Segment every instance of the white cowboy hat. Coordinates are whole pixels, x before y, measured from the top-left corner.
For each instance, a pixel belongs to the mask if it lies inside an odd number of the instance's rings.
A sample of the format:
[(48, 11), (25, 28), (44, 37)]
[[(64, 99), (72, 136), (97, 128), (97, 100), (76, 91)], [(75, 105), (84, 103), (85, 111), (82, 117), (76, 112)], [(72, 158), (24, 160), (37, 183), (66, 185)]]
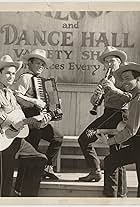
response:
[(127, 54), (123, 51), (119, 50), (116, 48), (112, 46), (107, 46), (100, 56), (98, 57), (98, 61), (102, 63), (103, 65), (105, 61), (105, 60), (106, 57), (111, 56), (115, 56), (120, 58), (122, 63), (126, 62), (127, 58)]
[(48, 61), (46, 57), (46, 51), (41, 49), (36, 49), (32, 51), (31, 52), (31, 53), (24, 55), (23, 58), (24, 61), (28, 62), (28, 60), (32, 58), (36, 58), (40, 59), (44, 62), (45, 62), (46, 65)]
[(1, 57), (0, 60), (0, 69), (5, 68), (3, 67), (7, 67), (14, 66), (16, 69), (17, 72), (22, 66), (23, 61), (22, 63), (22, 61), (17, 61), (19, 62), (13, 61), (13, 60), (10, 55), (5, 55)]
[(120, 80), (118, 81), (123, 81), (122, 77), (122, 73), (126, 71), (136, 71), (140, 73), (140, 64), (138, 64), (134, 62), (129, 62), (125, 63), (125, 65), (120, 65), (119, 69), (114, 72), (115, 76), (116, 74), (116, 79)]

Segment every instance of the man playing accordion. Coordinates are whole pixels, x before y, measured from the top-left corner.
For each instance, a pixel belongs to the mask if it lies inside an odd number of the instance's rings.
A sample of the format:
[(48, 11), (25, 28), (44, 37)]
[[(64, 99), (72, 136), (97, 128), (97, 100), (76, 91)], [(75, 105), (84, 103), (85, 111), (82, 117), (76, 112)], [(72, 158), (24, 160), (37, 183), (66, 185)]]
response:
[[(46, 104), (44, 100), (40, 99), (37, 98), (35, 92), (35, 87), (33, 83), (33, 77), (39, 77), (44, 70), (47, 65), (46, 51), (41, 49), (35, 49), (30, 53), (23, 56), (23, 61), (28, 64), (28, 72), (21, 75), (17, 81), (15, 85), (15, 89), (16, 97), (22, 108), (24, 112), (26, 117), (38, 116), (41, 110), (45, 108)], [(58, 179), (58, 177), (54, 174), (53, 167), (53, 161), (57, 154), (61, 146), (62, 142), (62, 136), (58, 131), (54, 130), (52, 126), (47, 121), (46, 127), (45, 127), (38, 129), (30, 129), (30, 131), (29, 136), (25, 139), (30, 143), (37, 149), (40, 141), (42, 138), (50, 143), (46, 152), (47, 153), (45, 153), (48, 159), (48, 164), (44, 170), (44, 173), (43, 178), (48, 177), (54, 179)], [(19, 175), (20, 177), (20, 172)]]

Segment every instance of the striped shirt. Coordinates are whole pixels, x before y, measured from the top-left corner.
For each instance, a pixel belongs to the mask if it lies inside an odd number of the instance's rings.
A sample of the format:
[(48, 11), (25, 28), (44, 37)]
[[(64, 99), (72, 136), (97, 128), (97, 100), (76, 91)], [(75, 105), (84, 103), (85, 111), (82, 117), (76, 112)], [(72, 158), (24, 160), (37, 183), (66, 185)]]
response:
[(0, 124), (6, 120), (8, 114), (14, 110), (19, 109), (21, 109), (20, 105), (18, 104), (14, 95), (13, 96), (13, 92), (10, 88), (6, 88), (1, 82), (0, 85)]

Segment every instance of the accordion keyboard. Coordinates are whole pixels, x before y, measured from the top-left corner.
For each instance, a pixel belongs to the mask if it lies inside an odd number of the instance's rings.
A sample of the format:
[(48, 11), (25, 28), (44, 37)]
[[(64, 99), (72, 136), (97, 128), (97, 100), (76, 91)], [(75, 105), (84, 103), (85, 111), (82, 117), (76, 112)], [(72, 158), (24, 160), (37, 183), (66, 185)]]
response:
[(44, 89), (43, 91), (43, 86), (42, 79), (38, 77), (34, 77), (34, 81), (36, 94), (36, 98), (39, 99), (43, 100), (44, 102), (48, 101), (46, 99), (46, 95)]
[(42, 110), (45, 112), (51, 112), (55, 113), (56, 117), (55, 120), (59, 120), (62, 119), (62, 113), (60, 104), (60, 100), (58, 96), (58, 93), (55, 80), (54, 78), (46, 79), (41, 77), (37, 77), (33, 76), (33, 81), (36, 97), (38, 99), (40, 99), (46, 103), (46, 108)]

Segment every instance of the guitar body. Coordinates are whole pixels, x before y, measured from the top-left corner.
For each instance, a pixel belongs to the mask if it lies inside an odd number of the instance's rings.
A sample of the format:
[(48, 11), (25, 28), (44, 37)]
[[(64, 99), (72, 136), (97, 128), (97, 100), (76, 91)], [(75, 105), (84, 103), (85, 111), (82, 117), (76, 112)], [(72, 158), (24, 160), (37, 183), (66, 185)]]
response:
[(15, 138), (11, 139), (9, 139), (4, 135), (0, 134), (0, 151), (2, 151), (8, 148), (12, 143)]
[(28, 136), (29, 132), (29, 129), (27, 125), (25, 125), (23, 129), (19, 130), (13, 130), (11, 127), (6, 129), (5, 132), (6, 137), (9, 139), (15, 138), (16, 137), (20, 138), (24, 138)]
[(2, 151), (9, 147), (13, 141), (16, 137), (20, 138), (24, 138), (28, 136), (29, 132), (29, 130), (28, 125), (24, 125), (24, 127), (20, 130), (18, 130), (10, 126), (13, 122), (15, 124), (23, 120), (24, 118), (25, 120), (25, 116), (23, 112), (21, 111), (23, 110), (16, 110), (12, 111), (12, 112), (8, 114), (8, 119), (12, 122), (7, 125), (2, 124), (1, 126), (0, 139), (0, 151)]

